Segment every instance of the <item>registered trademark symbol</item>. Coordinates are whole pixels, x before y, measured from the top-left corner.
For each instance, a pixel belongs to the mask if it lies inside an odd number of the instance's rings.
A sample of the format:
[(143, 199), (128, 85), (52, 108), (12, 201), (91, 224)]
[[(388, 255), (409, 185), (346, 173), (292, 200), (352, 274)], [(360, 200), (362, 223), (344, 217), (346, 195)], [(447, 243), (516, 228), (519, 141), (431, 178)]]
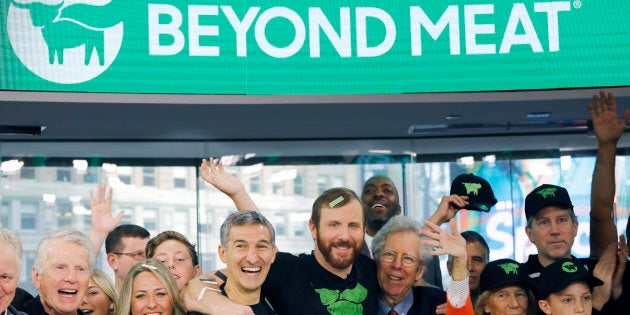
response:
[(575, 0), (573, 3), (573, 7), (577, 9), (580, 9), (582, 6), (582, 1), (580, 0)]

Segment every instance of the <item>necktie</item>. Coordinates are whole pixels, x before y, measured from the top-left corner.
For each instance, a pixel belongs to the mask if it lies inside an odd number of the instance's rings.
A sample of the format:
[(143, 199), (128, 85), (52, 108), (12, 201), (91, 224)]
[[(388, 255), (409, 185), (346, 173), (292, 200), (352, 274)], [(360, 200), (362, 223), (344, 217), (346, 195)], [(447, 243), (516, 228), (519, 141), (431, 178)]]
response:
[(391, 309), (388, 313), (388, 315), (398, 315), (398, 313), (393, 309)]

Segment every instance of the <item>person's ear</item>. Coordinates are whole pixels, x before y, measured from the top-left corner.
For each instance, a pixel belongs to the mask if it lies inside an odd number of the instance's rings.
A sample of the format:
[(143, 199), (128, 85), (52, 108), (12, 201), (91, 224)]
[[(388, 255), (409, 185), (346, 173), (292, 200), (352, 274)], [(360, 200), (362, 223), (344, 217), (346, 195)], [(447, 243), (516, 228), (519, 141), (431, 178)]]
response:
[(108, 253), (107, 256), (107, 261), (111, 268), (115, 271), (119, 270), (118, 269), (118, 257), (116, 254), (112, 253)]
[(223, 263), (226, 263), (226, 256), (225, 247), (224, 249), (223, 245), (219, 245), (218, 248), (218, 253), (220, 258)]
[(36, 269), (36, 268), (33, 267), (32, 270), (32, 281), (35, 287), (35, 289), (39, 291), (40, 288), (39, 273)]
[(273, 263), (275, 260), (276, 255), (278, 251), (279, 251), (277, 246), (275, 245), (273, 245), (272, 256), (272, 257), (270, 261), (270, 263)]
[(549, 304), (546, 300), (539, 300), (538, 303), (539, 307), (544, 313), (548, 315), (552, 314), (550, 305)]
[(313, 240), (316, 240), (317, 236), (317, 228), (315, 224), (311, 218), (309, 221), (309, 228), (311, 232)]
[(426, 269), (426, 266), (424, 265), (422, 265), (417, 272), (415, 277), (415, 281), (418, 281), (423, 278), (422, 277)]
[(534, 242), (531, 229), (530, 227), (526, 227), (525, 230), (528, 237), (531, 243), (535, 243)]

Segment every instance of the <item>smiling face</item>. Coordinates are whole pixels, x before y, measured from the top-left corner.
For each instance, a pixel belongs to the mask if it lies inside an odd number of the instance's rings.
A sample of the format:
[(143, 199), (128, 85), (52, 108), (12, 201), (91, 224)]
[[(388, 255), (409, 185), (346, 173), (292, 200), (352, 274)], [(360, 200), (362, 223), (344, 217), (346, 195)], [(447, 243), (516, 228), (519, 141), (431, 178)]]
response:
[(271, 240), (271, 236), (267, 227), (261, 224), (251, 224), (249, 225), (233, 225), (229, 232), (227, 246), (219, 245), (219, 251), (220, 259), (227, 265), (228, 281), (226, 284), (226, 291), (228, 291), (228, 287), (244, 295), (255, 293), (259, 293), (261, 287), (275, 258), (275, 250)]
[(383, 299), (388, 305), (392, 306), (403, 300), (410, 292), (415, 281), (419, 280), (422, 276), (425, 266), (419, 267), (419, 249), (421, 245), (420, 237), (416, 233), (409, 231), (401, 231), (390, 234), (385, 241), (381, 255), (384, 253), (391, 254), (393, 261), (388, 262), (386, 258), (382, 256), (378, 259), (377, 272), (377, 276), (379, 284), (383, 292)]
[(545, 266), (560, 258), (570, 258), (572, 245), (577, 234), (578, 223), (572, 219), (569, 210), (551, 206), (542, 209), (537, 212), (531, 223), (531, 226), (526, 228), (526, 232), (531, 242), (536, 246), (541, 264)]
[(145, 271), (138, 274), (133, 280), (131, 298), (131, 315), (171, 315), (173, 311), (173, 302), (164, 284), (152, 273), (148, 271)]
[(90, 277), (88, 261), (89, 254), (87, 249), (79, 245), (61, 240), (50, 241), (50, 243), (46, 250), (46, 258), (40, 272), (33, 268), (32, 273), (33, 282), (36, 288), (39, 292), (40, 298), (45, 311), (49, 314), (60, 315), (75, 315), (87, 290)]
[(176, 240), (166, 240), (156, 247), (154, 256), (151, 258), (155, 258), (159, 260), (167, 266), (173, 275), (179, 289), (182, 290), (186, 283), (191, 279), (195, 277), (199, 274), (199, 266), (194, 266), (192, 258), (188, 249), (184, 244)]
[(87, 292), (79, 308), (85, 313), (89, 315), (105, 315), (110, 314), (114, 307), (113, 303), (100, 287), (90, 278), (88, 287)]
[(20, 270), (16, 261), (16, 255), (15, 248), (7, 244), (0, 244), (0, 310), (5, 310), (9, 305), (15, 296), (16, 289), (18, 284)]
[(401, 210), (399, 200), (399, 196), (396, 188), (392, 181), (388, 178), (378, 176), (368, 179), (363, 188), (361, 198), (367, 208), (368, 216), (368, 226), (374, 229), (374, 233), (387, 222), (393, 216), (400, 214)]
[(351, 269), (354, 259), (362, 251), (364, 235), (363, 216), (363, 210), (362, 206), (358, 200), (353, 199), (342, 206), (338, 206), (331, 208), (324, 206), (321, 208), (319, 224), (317, 227), (311, 219), (308, 223), (313, 237), (316, 241), (315, 248), (315, 256), (318, 262), (327, 270), (335, 274), (346, 276)]

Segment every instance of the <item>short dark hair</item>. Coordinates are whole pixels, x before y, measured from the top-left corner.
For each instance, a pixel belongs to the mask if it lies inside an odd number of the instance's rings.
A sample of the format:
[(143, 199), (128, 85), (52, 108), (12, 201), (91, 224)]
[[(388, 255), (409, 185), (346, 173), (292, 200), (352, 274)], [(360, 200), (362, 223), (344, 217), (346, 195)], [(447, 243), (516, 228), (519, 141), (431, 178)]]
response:
[(168, 240), (172, 240), (177, 241), (183, 244), (187, 249), (191, 257), (193, 266), (199, 265), (198, 255), (193, 244), (182, 234), (176, 231), (168, 230), (170, 231), (165, 231), (150, 239), (146, 247), (146, 258), (154, 258), (156, 248), (161, 244)]
[[(336, 188), (332, 188), (325, 191), (317, 198), (313, 204), (311, 218), (316, 227), (319, 227), (319, 223), (321, 218), (321, 210), (323, 206), (326, 206), (332, 208), (339, 206), (343, 206), (352, 200), (356, 200), (361, 205), (363, 217), (362, 222), (365, 227), (367, 220), (367, 209), (365, 205), (353, 190), (343, 187), (338, 187)], [(332, 206), (329, 205), (334, 202)]]
[(150, 233), (144, 228), (140, 226), (132, 224), (124, 224), (117, 227), (108, 234), (105, 241), (105, 249), (107, 254), (120, 251), (122, 250), (122, 238), (127, 237), (131, 237), (144, 239), (150, 237)]
[(486, 262), (489, 262), (489, 258), (490, 250), (488, 245), (486, 241), (482, 235), (477, 232), (473, 231), (465, 231), (461, 233), (461, 236), (465, 239), (467, 243), (471, 243), (476, 242), (480, 244), (481, 244), (485, 251), (485, 254)]

